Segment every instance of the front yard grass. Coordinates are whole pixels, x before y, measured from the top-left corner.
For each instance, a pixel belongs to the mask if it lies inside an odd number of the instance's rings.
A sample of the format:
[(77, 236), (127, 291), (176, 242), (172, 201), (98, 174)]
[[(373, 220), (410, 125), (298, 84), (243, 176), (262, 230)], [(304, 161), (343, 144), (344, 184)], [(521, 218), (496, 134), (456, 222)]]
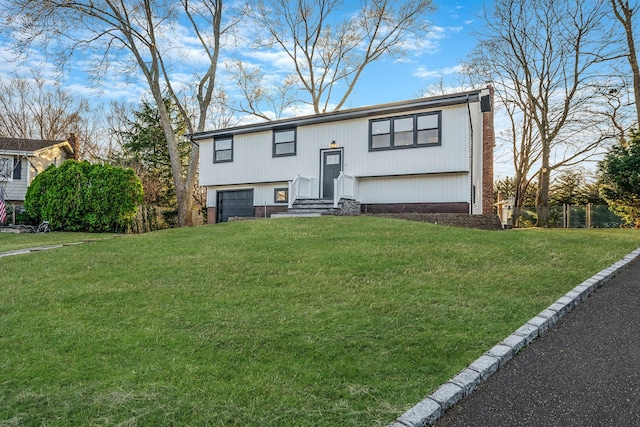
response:
[(515, 230), (500, 232), (461, 229), (392, 219), (367, 217), (321, 218), (250, 221), (162, 231), (0, 259), (0, 425), (38, 425), (57, 426), (100, 425), (385, 426), (571, 288), (640, 246), (640, 234), (634, 230)]

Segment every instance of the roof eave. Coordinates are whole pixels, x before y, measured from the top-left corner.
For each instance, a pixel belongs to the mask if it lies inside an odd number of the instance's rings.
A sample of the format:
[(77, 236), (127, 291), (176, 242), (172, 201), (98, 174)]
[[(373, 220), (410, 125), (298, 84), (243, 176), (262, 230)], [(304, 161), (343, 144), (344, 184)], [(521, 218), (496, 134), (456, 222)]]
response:
[(54, 148), (61, 148), (68, 152), (69, 154), (73, 154), (73, 149), (71, 145), (68, 141), (65, 140), (50, 146), (44, 147), (34, 151), (32, 155), (36, 155), (42, 152), (53, 149)]
[(236, 135), (276, 129), (286, 127), (310, 125), (328, 122), (347, 120), (386, 114), (395, 114), (420, 109), (441, 107), (479, 101), (481, 90), (475, 90), (456, 94), (391, 103), (334, 112), (290, 118), (252, 124), (217, 130), (200, 132), (188, 135), (192, 141), (199, 141), (225, 135)]
[(0, 156), (2, 155), (21, 156), (25, 156), (27, 157), (34, 156), (35, 153), (33, 151), (15, 150), (0, 150)]

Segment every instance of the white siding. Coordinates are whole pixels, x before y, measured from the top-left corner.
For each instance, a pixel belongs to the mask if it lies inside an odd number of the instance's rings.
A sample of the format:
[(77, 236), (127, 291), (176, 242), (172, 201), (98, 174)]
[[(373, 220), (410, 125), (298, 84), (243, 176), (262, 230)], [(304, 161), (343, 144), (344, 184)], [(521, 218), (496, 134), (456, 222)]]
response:
[[(297, 127), (297, 152), (296, 156), (272, 157), (272, 131), (266, 131), (234, 136), (233, 162), (223, 163), (213, 163), (213, 141), (201, 141), (200, 146), (200, 185), (207, 186), (261, 183), (292, 180), (298, 174), (310, 178), (320, 178), (320, 150), (329, 148), (332, 141), (344, 149), (344, 170), (348, 175), (367, 176), (418, 174), (469, 171), (469, 121), (467, 108), (466, 104), (442, 109), (442, 146), (437, 146), (369, 152), (369, 120), (378, 117), (393, 117), (386, 115)], [(420, 110), (413, 113), (438, 110)], [(480, 132), (481, 122), (478, 126)]]
[[(358, 179), (356, 199), (365, 204), (388, 203), (412, 203), (431, 202), (435, 203), (468, 202), (470, 191), (468, 173), (459, 174), (379, 177)], [(275, 205), (274, 198), (274, 192), (276, 188), (285, 188), (289, 185), (286, 181), (278, 183), (229, 186), (207, 187), (207, 207), (216, 207), (216, 191), (229, 191), (247, 189), (254, 189), (254, 206)]]
[[(441, 145), (391, 150), (369, 151), (369, 124), (371, 119), (396, 117), (400, 114), (384, 114), (361, 118), (302, 126), (297, 127), (297, 146), (295, 156), (273, 157), (273, 134), (271, 130), (235, 135), (233, 145), (233, 162), (213, 163), (213, 140), (200, 141), (200, 185), (207, 187), (207, 207), (216, 205), (216, 191), (254, 189), (254, 206), (274, 205), (274, 188), (283, 188), (298, 175), (312, 179), (318, 188), (321, 171), (321, 150), (329, 149), (333, 140), (343, 151), (344, 172), (357, 178), (356, 198), (364, 204), (403, 203), (469, 203), (473, 214), (482, 213), (482, 146), (483, 122), (479, 102), (472, 103), (411, 111), (406, 115), (432, 111), (441, 111)], [(472, 198), (474, 184), (476, 188), (474, 204)]]
[(467, 202), (469, 198), (469, 183), (468, 174), (435, 175), (402, 177), (393, 177), (362, 179), (358, 179), (358, 190), (357, 199), (364, 204), (389, 203), (410, 203), (431, 202), (435, 203), (450, 202)]
[(274, 193), (276, 188), (288, 188), (288, 182), (279, 182), (277, 183), (248, 185), (230, 186), (207, 187), (207, 196), (206, 207), (215, 207), (217, 199), (216, 194), (217, 191), (228, 191), (248, 189), (254, 189), (254, 206), (268, 206), (279, 205), (286, 206), (286, 203), (275, 203), (274, 198), (275, 194)]
[(236, 135), (233, 139), (233, 162), (221, 163), (213, 163), (213, 141), (200, 142), (200, 162), (201, 166), (200, 185), (222, 185), (273, 182), (279, 182), (291, 180), (298, 174), (308, 176), (313, 173), (317, 175), (318, 165), (315, 169), (311, 166), (318, 163), (319, 153), (311, 155), (310, 151), (315, 144), (300, 137), (301, 128), (298, 129), (297, 156), (272, 157), (272, 131), (241, 135)]
[(21, 179), (17, 180), (15, 179), (8, 181), (0, 181), (0, 185), (4, 188), (6, 195), (7, 200), (18, 201), (24, 201), (26, 193), (29, 184), (28, 175), (29, 163), (23, 158), (21, 161)]

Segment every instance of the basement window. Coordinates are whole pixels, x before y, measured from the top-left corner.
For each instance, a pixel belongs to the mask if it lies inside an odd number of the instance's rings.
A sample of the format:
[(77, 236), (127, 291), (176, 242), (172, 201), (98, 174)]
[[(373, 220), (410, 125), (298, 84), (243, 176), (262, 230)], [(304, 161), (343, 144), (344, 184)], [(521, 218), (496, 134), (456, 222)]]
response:
[(288, 188), (276, 188), (274, 191), (274, 202), (277, 203), (288, 203)]

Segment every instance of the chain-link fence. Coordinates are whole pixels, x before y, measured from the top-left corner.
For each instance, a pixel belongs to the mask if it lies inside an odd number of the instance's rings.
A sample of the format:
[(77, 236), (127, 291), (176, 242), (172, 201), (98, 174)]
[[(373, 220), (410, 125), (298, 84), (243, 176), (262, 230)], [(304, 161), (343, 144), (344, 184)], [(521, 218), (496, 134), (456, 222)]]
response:
[[(553, 206), (543, 209), (548, 209), (548, 222), (546, 226), (554, 228), (618, 228), (624, 225), (624, 220), (611, 211), (607, 205), (597, 205), (590, 204), (586, 205), (571, 205)], [(514, 208), (509, 222), (511, 226), (523, 228), (536, 226), (539, 213), (543, 208), (528, 207)]]

